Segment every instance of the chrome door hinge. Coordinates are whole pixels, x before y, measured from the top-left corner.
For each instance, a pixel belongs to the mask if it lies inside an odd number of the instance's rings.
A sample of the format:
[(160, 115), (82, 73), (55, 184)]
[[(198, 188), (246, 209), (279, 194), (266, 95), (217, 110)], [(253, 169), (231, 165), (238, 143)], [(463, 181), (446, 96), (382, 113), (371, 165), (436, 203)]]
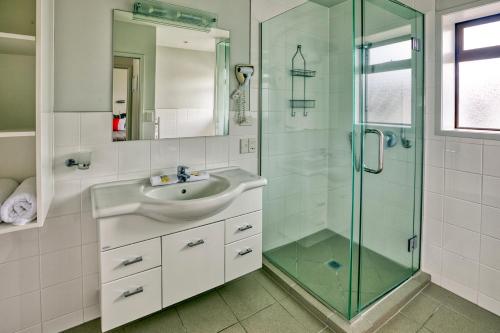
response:
[(413, 250), (417, 249), (418, 245), (418, 237), (419, 236), (415, 235), (414, 236), (408, 239), (408, 243), (407, 248), (408, 252), (412, 252)]
[(419, 52), (421, 51), (421, 40), (418, 38), (412, 37), (411, 40), (411, 44), (412, 50)]

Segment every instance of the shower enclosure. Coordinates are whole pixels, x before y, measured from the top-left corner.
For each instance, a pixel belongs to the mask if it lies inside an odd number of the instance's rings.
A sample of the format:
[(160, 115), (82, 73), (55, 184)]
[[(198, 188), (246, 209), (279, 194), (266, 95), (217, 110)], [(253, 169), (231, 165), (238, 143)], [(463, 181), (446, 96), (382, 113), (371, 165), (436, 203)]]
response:
[(409, 278), (420, 268), (420, 243), (423, 128), (423, 14), (392, 0), (318, 0), (307, 2), (261, 24), (261, 174), (270, 181), (264, 192), (264, 256), (272, 264), (284, 272), (323, 303), (349, 319)]

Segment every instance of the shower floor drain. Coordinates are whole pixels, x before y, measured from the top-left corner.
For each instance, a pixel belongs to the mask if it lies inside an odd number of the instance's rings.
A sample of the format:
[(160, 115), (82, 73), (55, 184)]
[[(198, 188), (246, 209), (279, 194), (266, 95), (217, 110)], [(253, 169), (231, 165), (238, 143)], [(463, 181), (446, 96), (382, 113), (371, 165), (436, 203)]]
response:
[(334, 260), (331, 260), (326, 263), (327, 266), (335, 270), (339, 270), (342, 266), (340, 263)]

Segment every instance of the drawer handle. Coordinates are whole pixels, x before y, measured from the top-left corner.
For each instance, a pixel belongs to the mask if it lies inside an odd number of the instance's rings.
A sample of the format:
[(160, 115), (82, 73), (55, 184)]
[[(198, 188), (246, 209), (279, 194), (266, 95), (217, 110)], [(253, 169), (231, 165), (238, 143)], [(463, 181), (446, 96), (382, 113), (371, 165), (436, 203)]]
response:
[(243, 256), (248, 254), (254, 251), (250, 248), (248, 248), (246, 249), (239, 252), (238, 251), (238, 255)]
[(204, 244), (206, 242), (202, 239), (200, 239), (196, 241), (192, 241), (187, 244), (188, 247), (193, 247)]
[(143, 292), (144, 290), (142, 286), (130, 291), (131, 290), (126, 291), (121, 295), (126, 298)]
[(121, 263), (125, 266), (126, 266), (143, 261), (143, 257), (141, 256), (140, 256), (130, 259), (125, 260)]
[(245, 231), (249, 229), (253, 228), (253, 226), (249, 224), (246, 225), (242, 226), (241, 225), (238, 229), (238, 231)]

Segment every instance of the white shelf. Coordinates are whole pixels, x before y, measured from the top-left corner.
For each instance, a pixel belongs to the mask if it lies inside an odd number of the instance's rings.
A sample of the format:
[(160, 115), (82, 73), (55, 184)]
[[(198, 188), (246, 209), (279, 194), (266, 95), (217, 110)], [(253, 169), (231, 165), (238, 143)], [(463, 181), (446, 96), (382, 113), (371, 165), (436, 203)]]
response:
[(36, 132), (32, 130), (11, 130), (13, 131), (0, 130), (0, 138), (4, 138), (23, 137), (34, 137), (36, 134)]
[(36, 45), (34, 36), (14, 34), (8, 33), (0, 32), (0, 53), (7, 54), (30, 55), (35, 55)]
[(7, 223), (0, 223), (0, 235), (16, 231), (24, 230), (41, 227), (41, 225), (36, 221), (38, 220), (36, 220), (24, 225), (14, 225)]

